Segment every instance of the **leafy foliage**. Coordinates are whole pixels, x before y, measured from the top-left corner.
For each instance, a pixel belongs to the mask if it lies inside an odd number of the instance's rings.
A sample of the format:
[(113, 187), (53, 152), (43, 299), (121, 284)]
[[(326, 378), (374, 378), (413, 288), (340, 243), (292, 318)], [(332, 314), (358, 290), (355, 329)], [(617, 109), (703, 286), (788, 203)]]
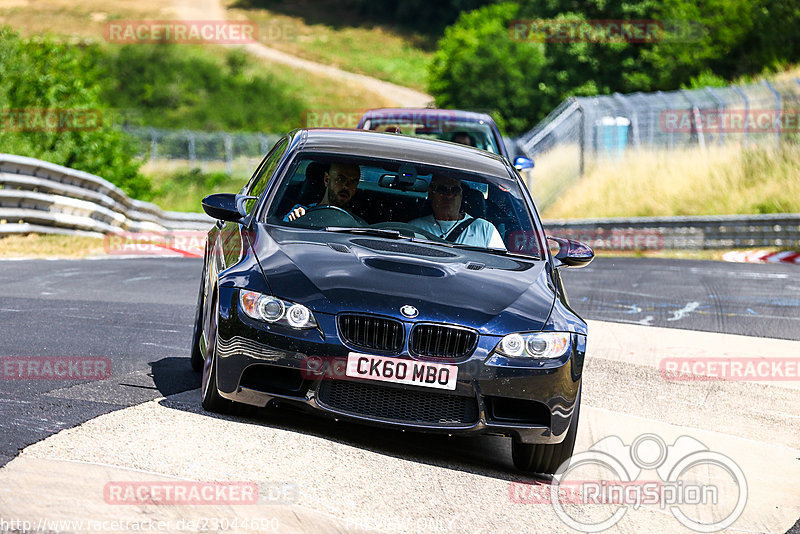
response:
[(4, 124), (0, 125), (0, 145), (5, 152), (34, 157), (99, 175), (118, 185), (129, 194), (138, 197), (148, 197), (150, 193), (149, 181), (138, 173), (139, 164), (133, 159), (135, 148), (129, 138), (103, 121), (96, 121), (99, 126), (73, 129), (22, 123), (12, 115), (23, 112), (33, 116), (65, 110), (87, 110), (75, 113), (102, 117), (102, 106), (97, 81), (100, 71), (93, 66), (98, 54), (97, 48), (83, 49), (46, 40), (24, 41), (7, 29), (0, 29), (0, 108), (4, 114)]
[(106, 81), (103, 85), (101, 96), (110, 107), (121, 110), (125, 116), (147, 126), (204, 130), (283, 131), (294, 127), (303, 110), (302, 101), (280, 81), (265, 75), (248, 74), (250, 61), (245, 52), (238, 50), (230, 51), (223, 61), (216, 61), (208, 56), (195, 53), (183, 46), (157, 45), (126, 45), (111, 54), (103, 56), (99, 66)]
[[(490, 5), (461, 15), (445, 32), (430, 71), (429, 88), (439, 106), (490, 109), (511, 134), (520, 133), (540, 120), (561, 101), (570, 96), (587, 96), (617, 92), (672, 90), (687, 86), (720, 85), (742, 76), (780, 68), (786, 64), (800, 60), (800, 4), (795, 0), (636, 0), (625, 2), (610, 0), (589, 0), (579, 3), (572, 0), (520, 0), (515, 2)], [(517, 31), (509, 24), (515, 20), (571, 21), (573, 28), (580, 20), (657, 20), (664, 30), (657, 39), (643, 42), (617, 39), (559, 42), (543, 39), (542, 33)]]

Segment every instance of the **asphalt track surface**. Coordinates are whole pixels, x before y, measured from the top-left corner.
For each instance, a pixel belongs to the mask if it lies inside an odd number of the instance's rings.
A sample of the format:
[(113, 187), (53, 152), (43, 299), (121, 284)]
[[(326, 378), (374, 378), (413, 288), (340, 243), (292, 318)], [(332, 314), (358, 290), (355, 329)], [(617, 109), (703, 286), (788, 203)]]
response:
[[(4, 465), (23, 447), (106, 412), (198, 387), (200, 378), (188, 369), (188, 350), (202, 261), (197, 259), (145, 258), (133, 259), (0, 261), (0, 356), (83, 356), (106, 357), (111, 359), (113, 380), (97, 382), (89, 399), (68, 394), (74, 382), (3, 380), (0, 398), (0, 465)], [(800, 340), (800, 268), (793, 265), (732, 264), (720, 262), (681, 260), (598, 258), (586, 268), (562, 270), (572, 307), (586, 319), (786, 339)]]
[[(188, 347), (201, 266), (200, 259), (146, 259), (129, 260), (1, 261), (0, 270), (0, 356), (92, 356), (109, 358), (113, 370), (111, 379), (89, 383), (0, 380), (0, 466), (10, 461), (24, 447), (106, 413), (199, 387), (199, 376), (188, 369)], [(800, 273), (797, 266), (737, 264), (704, 261), (600, 258), (585, 269), (564, 271), (572, 306), (586, 319), (661, 327), (800, 340)], [(281, 414), (272, 420), (277, 426), (284, 425), (334, 440), (355, 428), (311, 421), (298, 423), (292, 414)], [(432, 453), (424, 438), (408, 436), (406, 443), (410, 456), (423, 455), (425, 463), (446, 461), (444, 453)], [(350, 438), (366, 446), (391, 449), (392, 437), (369, 437), (366, 433)], [(481, 457), (480, 446), (462, 448), (462, 455)]]

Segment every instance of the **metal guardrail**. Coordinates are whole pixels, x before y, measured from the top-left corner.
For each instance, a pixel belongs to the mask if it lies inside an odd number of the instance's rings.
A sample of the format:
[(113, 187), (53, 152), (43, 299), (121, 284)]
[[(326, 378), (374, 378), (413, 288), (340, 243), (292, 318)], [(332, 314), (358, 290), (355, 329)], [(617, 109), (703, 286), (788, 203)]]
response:
[(551, 235), (581, 240), (600, 249), (716, 249), (754, 247), (800, 247), (800, 213), (783, 214), (702, 216), (658, 217), (562, 220), (549, 220), (543, 221), (546, 232)]
[[(98, 235), (116, 232), (162, 232), (174, 230), (207, 230), (214, 220), (204, 214), (163, 211), (153, 204), (131, 199), (116, 186), (98, 176), (28, 157), (0, 154), (0, 235), (14, 233), (78, 233)], [(783, 247), (800, 247), (800, 213), (789, 214), (590, 219), (544, 221), (545, 229), (553, 235), (575, 238), (600, 249), (704, 249), (772, 246)]]
[(154, 204), (131, 199), (118, 187), (95, 175), (32, 158), (0, 153), (0, 234), (21, 233), (87, 233), (96, 235), (117, 232), (161, 232), (175, 230), (206, 230), (215, 222), (205, 214), (163, 211)]

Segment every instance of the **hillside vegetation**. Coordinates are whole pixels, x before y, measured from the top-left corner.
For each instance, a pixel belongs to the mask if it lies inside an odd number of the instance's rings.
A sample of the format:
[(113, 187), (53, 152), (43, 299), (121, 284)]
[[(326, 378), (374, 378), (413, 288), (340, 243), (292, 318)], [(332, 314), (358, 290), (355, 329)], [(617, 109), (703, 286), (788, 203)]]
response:
[[(491, 3), (477, 10), (462, 13), (456, 23), (446, 29), (432, 63), (429, 89), (440, 107), (460, 107), (490, 110), (512, 135), (527, 131), (567, 97), (642, 91), (673, 90), (685, 87), (722, 84), (740, 77), (782, 70), (786, 65), (800, 61), (800, 4), (795, 0), (682, 0), (613, 2), (590, 0), (577, 4), (571, 0), (520, 0), (515, 2)], [(553, 33), (553, 22), (559, 22), (561, 28), (586, 28), (585, 21), (650, 20), (662, 29), (653, 33), (651, 38), (638, 40), (609, 37), (583, 38), (579, 32), (563, 38)], [(522, 21), (518, 31), (510, 28), (511, 21)]]

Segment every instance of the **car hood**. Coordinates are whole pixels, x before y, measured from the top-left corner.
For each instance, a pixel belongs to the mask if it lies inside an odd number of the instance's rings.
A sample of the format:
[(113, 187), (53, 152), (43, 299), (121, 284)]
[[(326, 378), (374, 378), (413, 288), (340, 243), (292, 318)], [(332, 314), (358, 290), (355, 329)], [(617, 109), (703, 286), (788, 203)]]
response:
[(556, 298), (545, 269), (546, 261), (530, 261), (483, 253), (377, 237), (317, 231), (294, 231), (272, 226), (261, 225), (252, 246), (268, 285), (275, 296), (306, 305), (315, 312), (334, 313), (345, 311), (359, 311), (398, 317), (401, 306), (412, 305), (420, 312), (412, 321), (452, 322), (478, 329), (481, 333), (500, 335), (509, 331), (540, 331), (549, 315)]

